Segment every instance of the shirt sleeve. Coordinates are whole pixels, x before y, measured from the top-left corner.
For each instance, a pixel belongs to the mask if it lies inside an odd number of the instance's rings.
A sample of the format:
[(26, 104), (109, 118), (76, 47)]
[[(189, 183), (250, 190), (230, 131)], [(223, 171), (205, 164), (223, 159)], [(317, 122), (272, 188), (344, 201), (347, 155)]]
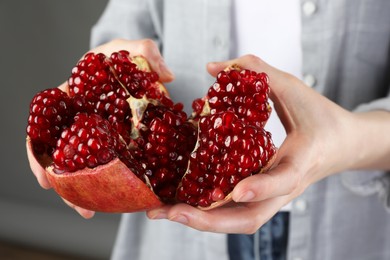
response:
[[(377, 195), (382, 202), (386, 210), (390, 213), (390, 172), (386, 171), (374, 171), (370, 172), (364, 171), (349, 171), (341, 175), (343, 185), (356, 194), (364, 196)], [(387, 97), (381, 98), (365, 104), (358, 106), (355, 110), (355, 112), (366, 112), (376, 110), (384, 110), (390, 112), (390, 84), (388, 88), (388, 93)]]
[(163, 1), (141, 0), (110, 0), (107, 5), (103, 13), (97, 22), (93, 27), (91, 33), (91, 48), (92, 48), (107, 42), (116, 38), (121, 38), (134, 40), (147, 38), (155, 40), (160, 46), (162, 35), (161, 23), (162, 15), (162, 7)]

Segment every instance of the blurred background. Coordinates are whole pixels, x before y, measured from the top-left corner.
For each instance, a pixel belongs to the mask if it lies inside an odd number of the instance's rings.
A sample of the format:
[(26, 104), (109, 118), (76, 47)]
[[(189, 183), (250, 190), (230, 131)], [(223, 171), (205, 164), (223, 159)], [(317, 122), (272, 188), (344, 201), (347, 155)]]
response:
[(65, 259), (108, 259), (113, 245), (120, 216), (113, 214), (98, 214), (91, 220), (85, 220), (65, 205), (59, 197), (51, 190), (44, 190), (39, 186), (28, 165), (25, 149), (25, 131), (30, 100), (38, 91), (57, 86), (69, 77), (71, 69), (82, 54), (89, 49), (90, 30), (101, 14), (106, 4), (107, 0), (35, 0), (31, 1), (19, 0), (0, 0), (0, 47), (1, 52), (0, 65), (0, 105), (1, 119), (0, 136), (1, 140), (0, 179), (0, 259), (15, 259), (7, 249), (11, 248), (23, 251), (33, 249), (37, 252), (52, 252), (50, 259), (57, 259), (54, 254), (66, 255)]

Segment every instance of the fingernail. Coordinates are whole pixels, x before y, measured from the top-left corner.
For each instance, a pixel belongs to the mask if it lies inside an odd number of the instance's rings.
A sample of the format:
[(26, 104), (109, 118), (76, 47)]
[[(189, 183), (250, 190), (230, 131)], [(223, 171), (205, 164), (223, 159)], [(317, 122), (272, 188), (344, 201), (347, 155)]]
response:
[(94, 217), (95, 213), (96, 212), (88, 210), (81, 208), (77, 207), (75, 208), (78, 213), (84, 218), (87, 219), (92, 219), (90, 218)]
[(186, 217), (183, 215), (176, 215), (171, 218), (169, 220), (177, 222), (183, 224), (188, 224), (188, 220), (187, 217)]
[(248, 192), (245, 192), (242, 196), (238, 198), (239, 199), (235, 201), (237, 202), (248, 202), (255, 198), (255, 196), (254, 192), (250, 191), (246, 191)]
[(168, 67), (163, 59), (161, 59), (159, 66), (160, 69), (162, 73), (166, 74), (170, 76), (173, 76), (173, 73)]
[(151, 219), (165, 219), (167, 218), (167, 214), (166, 211), (162, 210), (158, 210), (157, 212), (150, 212)]

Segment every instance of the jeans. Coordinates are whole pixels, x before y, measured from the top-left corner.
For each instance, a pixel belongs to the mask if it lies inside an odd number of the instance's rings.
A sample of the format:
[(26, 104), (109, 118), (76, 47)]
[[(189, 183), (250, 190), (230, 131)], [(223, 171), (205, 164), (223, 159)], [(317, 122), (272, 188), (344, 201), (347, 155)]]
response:
[(285, 260), (286, 258), (288, 238), (289, 212), (279, 212), (271, 219), (266, 223), (253, 235), (235, 234), (228, 234), (228, 247), (230, 260)]

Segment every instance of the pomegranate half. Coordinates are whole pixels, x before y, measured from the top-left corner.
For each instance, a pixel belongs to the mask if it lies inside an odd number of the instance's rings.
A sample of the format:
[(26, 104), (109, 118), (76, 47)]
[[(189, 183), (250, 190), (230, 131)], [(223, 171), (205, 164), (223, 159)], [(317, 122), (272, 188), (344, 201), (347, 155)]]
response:
[(47, 89), (36, 94), (31, 102), (27, 130), (27, 152), (30, 164), (34, 171), (44, 172), (56, 192), (62, 197), (80, 207), (100, 212), (130, 212), (148, 210), (167, 203), (183, 202), (207, 210), (231, 201), (231, 192), (238, 182), (249, 176), (266, 171), (271, 165), (276, 152), (270, 133), (263, 129), (271, 112), (268, 102), (269, 82), (266, 74), (233, 67), (220, 72), (204, 98), (193, 100), (193, 113), (190, 117), (184, 112), (182, 104), (172, 102), (165, 87), (158, 80), (158, 75), (151, 70), (146, 59), (140, 56), (133, 57), (126, 51), (117, 51), (108, 57), (100, 53), (88, 53), (73, 68), (66, 89)]

